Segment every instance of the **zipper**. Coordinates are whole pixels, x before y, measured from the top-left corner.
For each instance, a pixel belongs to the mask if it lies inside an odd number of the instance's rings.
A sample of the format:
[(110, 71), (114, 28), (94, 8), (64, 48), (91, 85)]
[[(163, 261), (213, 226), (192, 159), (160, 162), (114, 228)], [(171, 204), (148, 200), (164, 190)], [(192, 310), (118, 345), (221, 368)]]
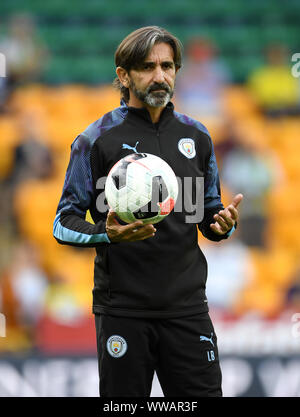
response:
[(161, 153), (160, 140), (160, 134), (158, 126), (157, 129), (154, 125), (154, 128), (156, 132), (156, 136), (158, 144), (159, 154), (161, 157), (162, 151)]

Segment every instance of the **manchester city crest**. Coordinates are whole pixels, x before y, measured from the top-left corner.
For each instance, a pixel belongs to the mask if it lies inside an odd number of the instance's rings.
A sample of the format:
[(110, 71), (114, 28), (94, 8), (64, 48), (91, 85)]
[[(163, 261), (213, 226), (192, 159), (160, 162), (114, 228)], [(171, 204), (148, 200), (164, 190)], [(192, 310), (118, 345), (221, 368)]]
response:
[(193, 139), (189, 138), (183, 138), (179, 140), (178, 144), (178, 148), (181, 153), (186, 157), (190, 159), (194, 158), (196, 154), (195, 143)]
[(127, 349), (127, 344), (126, 340), (122, 337), (118, 335), (111, 335), (107, 341), (107, 350), (110, 355), (115, 358), (119, 358), (123, 356), (126, 353)]

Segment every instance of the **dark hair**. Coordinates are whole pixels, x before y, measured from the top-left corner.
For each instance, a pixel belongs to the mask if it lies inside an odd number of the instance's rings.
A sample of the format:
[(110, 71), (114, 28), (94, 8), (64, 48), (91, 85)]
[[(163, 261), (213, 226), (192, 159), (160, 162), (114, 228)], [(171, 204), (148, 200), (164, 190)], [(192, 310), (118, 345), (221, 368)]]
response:
[[(153, 46), (158, 43), (167, 43), (172, 47), (174, 54), (174, 62), (176, 70), (181, 67), (182, 57), (182, 44), (177, 38), (166, 30), (157, 26), (147, 26), (136, 30), (128, 35), (119, 45), (115, 53), (115, 63), (116, 67), (122, 67), (128, 72), (132, 69), (139, 67), (143, 63)], [(129, 100), (129, 89), (123, 86), (117, 76), (112, 83), (120, 91), (122, 96), (127, 103)]]

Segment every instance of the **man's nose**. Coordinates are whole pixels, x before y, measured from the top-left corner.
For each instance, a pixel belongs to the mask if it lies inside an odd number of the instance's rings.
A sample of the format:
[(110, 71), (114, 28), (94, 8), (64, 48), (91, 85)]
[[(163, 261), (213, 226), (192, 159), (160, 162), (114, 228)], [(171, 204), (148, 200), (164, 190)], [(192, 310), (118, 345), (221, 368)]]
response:
[(160, 66), (157, 66), (154, 71), (153, 81), (158, 82), (156, 83), (160, 83), (164, 81), (164, 72)]

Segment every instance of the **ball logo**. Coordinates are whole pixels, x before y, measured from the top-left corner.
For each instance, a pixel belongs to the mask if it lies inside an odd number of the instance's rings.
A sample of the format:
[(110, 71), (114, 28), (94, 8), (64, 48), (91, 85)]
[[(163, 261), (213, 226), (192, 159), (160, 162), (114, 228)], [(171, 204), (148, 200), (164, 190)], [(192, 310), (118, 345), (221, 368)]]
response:
[(196, 154), (195, 145), (194, 140), (190, 138), (183, 138), (179, 140), (178, 144), (178, 148), (181, 153), (186, 157), (190, 159), (194, 158)]
[(126, 340), (122, 337), (118, 335), (112, 335), (107, 341), (107, 350), (110, 355), (115, 358), (119, 358), (123, 356), (126, 353), (127, 349), (127, 344)]

